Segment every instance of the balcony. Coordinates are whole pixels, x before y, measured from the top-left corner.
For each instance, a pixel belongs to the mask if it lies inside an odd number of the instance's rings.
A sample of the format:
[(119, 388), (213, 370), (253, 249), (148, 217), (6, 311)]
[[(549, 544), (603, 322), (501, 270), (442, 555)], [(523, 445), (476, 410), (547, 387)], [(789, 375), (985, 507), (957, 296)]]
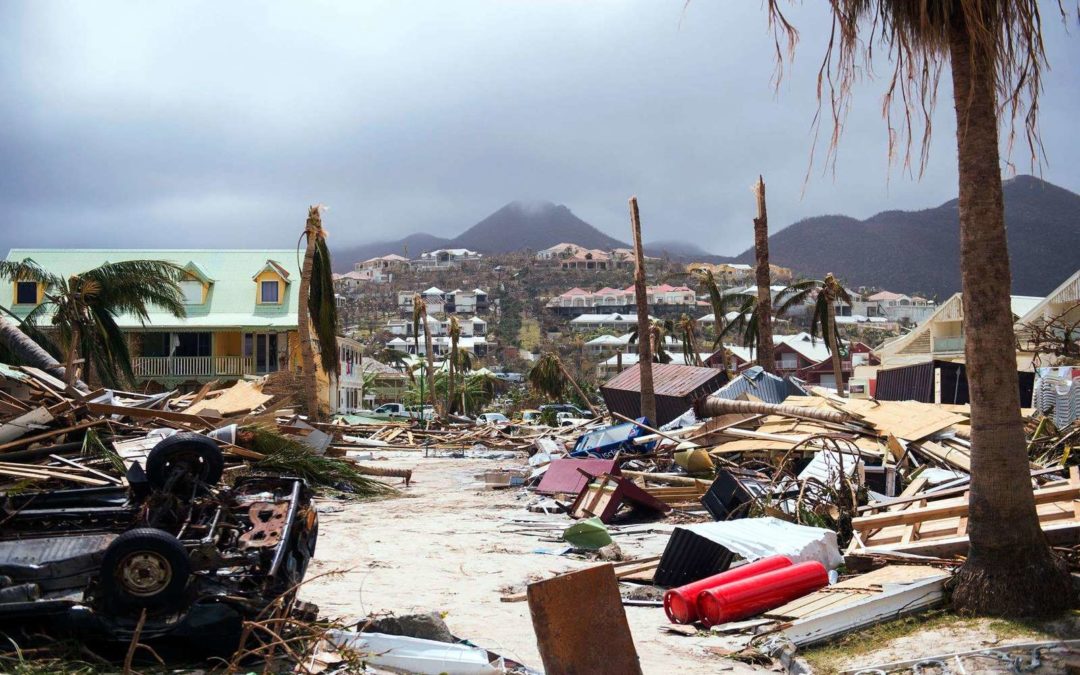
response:
[(933, 353), (955, 353), (964, 351), (964, 341), (962, 336), (955, 337), (933, 338), (932, 349)]
[(137, 377), (144, 378), (171, 377), (238, 377), (255, 373), (255, 357), (227, 356), (191, 356), (187, 357), (134, 357), (133, 368)]

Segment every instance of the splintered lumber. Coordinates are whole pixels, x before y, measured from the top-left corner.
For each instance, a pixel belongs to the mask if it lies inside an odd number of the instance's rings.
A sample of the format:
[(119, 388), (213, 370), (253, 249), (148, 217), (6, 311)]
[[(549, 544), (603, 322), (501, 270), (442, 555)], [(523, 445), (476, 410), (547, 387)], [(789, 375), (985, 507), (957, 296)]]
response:
[(707, 491), (713, 481), (700, 479), (682, 475), (644, 472), (627, 470), (622, 470), (620, 474), (638, 480), (678, 486), (695, 487), (702, 487)]
[(746, 401), (725, 399), (713, 396), (709, 396), (697, 402), (694, 407), (695, 413), (699, 418), (712, 417), (735, 413), (759, 415), (779, 415), (842, 425), (851, 421), (851, 417), (840, 411), (780, 404), (773, 404), (757, 401)]
[[(947, 501), (950, 503), (936, 504), (902, 511), (874, 514), (853, 519), (852, 524), (855, 529), (860, 530), (880, 529), (891, 526), (918, 523), (960, 516), (966, 516), (968, 512), (968, 503), (966, 499)], [(1033, 492), (1036, 504), (1049, 504), (1080, 499), (1080, 484), (1068, 484), (1036, 490)]]
[(356, 471), (362, 474), (383, 477), (394, 477), (403, 478), (407, 487), (410, 483), (412, 475), (412, 469), (403, 469), (380, 467), (372, 467), (358, 464), (354, 464)]
[(970, 453), (962, 449), (937, 443), (932, 441), (921, 441), (917, 447), (921, 452), (937, 461), (968, 473), (971, 471), (970, 462)]
[(273, 396), (262, 392), (262, 383), (241, 380), (212, 399), (208, 397), (189, 406), (187, 410), (189, 414), (205, 414), (215, 417), (224, 417), (244, 413), (249, 413), (270, 401)]
[(20, 447), (67, 433), (107, 423), (105, 419), (96, 419), (82, 422), (74, 425), (37, 434), (33, 436), (24, 437), (0, 445), (0, 452), (8, 450), (12, 448)]
[(89, 412), (99, 415), (113, 415), (124, 416), (136, 419), (150, 420), (157, 419), (181, 423), (201, 425), (208, 428), (213, 427), (215, 422), (221, 419), (220, 415), (207, 411), (200, 415), (183, 412), (179, 412), (131, 407), (101, 403), (87, 402), (86, 407)]

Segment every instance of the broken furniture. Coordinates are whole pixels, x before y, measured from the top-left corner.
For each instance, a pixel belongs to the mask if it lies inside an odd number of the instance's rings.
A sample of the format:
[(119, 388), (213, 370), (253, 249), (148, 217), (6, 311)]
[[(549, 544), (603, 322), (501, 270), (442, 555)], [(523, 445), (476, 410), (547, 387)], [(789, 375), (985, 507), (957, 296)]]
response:
[(571, 515), (575, 518), (598, 517), (603, 523), (610, 523), (625, 501), (637, 509), (643, 509), (659, 513), (665, 513), (671, 510), (670, 506), (660, 501), (638, 486), (629, 478), (606, 473), (595, 477), (584, 474), (589, 482), (579, 493), (570, 510)]

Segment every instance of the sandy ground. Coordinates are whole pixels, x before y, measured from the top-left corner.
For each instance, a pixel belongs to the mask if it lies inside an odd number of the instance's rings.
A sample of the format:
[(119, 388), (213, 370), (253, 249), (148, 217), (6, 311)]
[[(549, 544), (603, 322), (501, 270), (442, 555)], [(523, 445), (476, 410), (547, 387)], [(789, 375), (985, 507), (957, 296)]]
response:
[[(305, 585), (302, 597), (319, 605), (324, 616), (356, 620), (373, 613), (442, 612), (453, 634), (536, 669), (542, 669), (526, 602), (500, 602), (503, 591), (522, 592), (527, 582), (596, 563), (533, 552), (539, 548), (557, 549), (559, 543), (540, 540), (546, 534), (509, 532), (514, 518), (544, 520), (544, 516), (525, 511), (528, 496), (517, 490), (491, 490), (481, 487), (473, 475), (488, 469), (522, 466), (522, 461), (426, 458), (414, 453), (385, 453), (390, 459), (372, 465), (414, 468), (414, 481), (401, 498), (355, 504), (321, 501), (320, 539), (309, 577), (336, 570), (345, 570), (341, 575), (316, 579)], [(647, 673), (680, 673), (753, 672), (750, 666), (719, 657), (708, 650), (724, 647), (723, 638), (674, 635), (661, 630), (669, 623), (660, 607), (625, 607), (643, 670)], [(625, 554), (634, 556), (659, 554), (668, 539), (663, 533), (630, 538), (616, 537)], [(564, 516), (550, 516), (551, 520), (566, 526), (570, 521)]]

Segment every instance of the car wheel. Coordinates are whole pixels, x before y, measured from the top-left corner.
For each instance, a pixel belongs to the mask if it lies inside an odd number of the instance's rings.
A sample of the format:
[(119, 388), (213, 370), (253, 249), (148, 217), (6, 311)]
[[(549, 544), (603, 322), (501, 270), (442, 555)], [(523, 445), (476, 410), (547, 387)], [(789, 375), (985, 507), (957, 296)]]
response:
[(111, 605), (123, 608), (145, 609), (159, 609), (173, 606), (183, 597), (191, 572), (190, 560), (187, 552), (177, 538), (167, 532), (151, 528), (138, 528), (124, 533), (115, 539), (106, 550), (102, 560), (100, 576), (100, 586), (104, 600)]
[(224, 471), (224, 460), (221, 450), (214, 440), (200, 434), (192, 433), (177, 433), (160, 441), (150, 452), (146, 464), (147, 477), (152, 486), (158, 489), (165, 489), (179, 482), (187, 484), (193, 481), (208, 485), (216, 484)]

